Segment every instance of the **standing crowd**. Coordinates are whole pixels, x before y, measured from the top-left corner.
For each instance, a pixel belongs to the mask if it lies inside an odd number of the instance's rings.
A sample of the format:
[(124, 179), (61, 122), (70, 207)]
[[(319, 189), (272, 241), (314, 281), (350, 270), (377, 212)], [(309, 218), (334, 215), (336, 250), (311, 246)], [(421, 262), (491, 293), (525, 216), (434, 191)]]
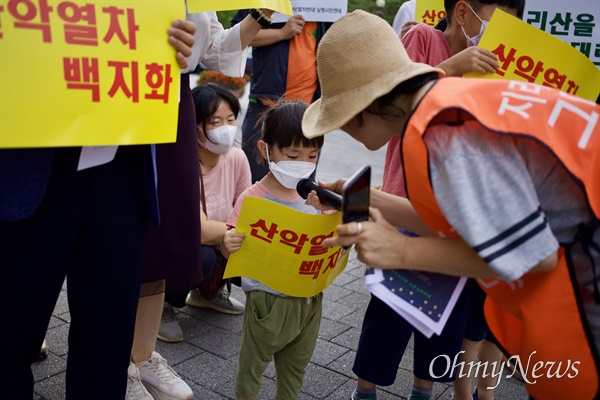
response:
[[(592, 399), (600, 397), (600, 264), (600, 105), (535, 84), (501, 80), (460, 78), (468, 72), (493, 73), (499, 66), (496, 54), (476, 46), (496, 8), (521, 19), (526, 0), (444, 0), (446, 16), (435, 28), (415, 21), (413, 0), (403, 3), (392, 26), (380, 18), (358, 9), (333, 23), (311, 22), (296, 14), (283, 23), (272, 23), (272, 9), (239, 10), (225, 30), (214, 12), (189, 14), (166, 28), (182, 74), (176, 143), (119, 147), (112, 162), (77, 172), (81, 148), (0, 150), (0, 255), (7, 284), (0, 297), (14, 326), (0, 332), (0, 342), (10, 344), (1, 372), (11, 383), (0, 397), (13, 400), (34, 399), (31, 365), (40, 355), (46, 330), (65, 277), (71, 318), (66, 381), (66, 399), (192, 400), (195, 393), (156, 350), (156, 341), (181, 342), (184, 334), (174, 310), (186, 305), (244, 317), (235, 389), (237, 399), (257, 399), (265, 369), (274, 361), (278, 400), (298, 399), (307, 366), (313, 356), (321, 321), (323, 294), (302, 298), (289, 296), (248, 277), (222, 279), (229, 256), (242, 248), (246, 236), (235, 229), (246, 196), (263, 198), (311, 215), (329, 212), (313, 190), (305, 201), (295, 190), (299, 181), (314, 176), (326, 133), (340, 129), (372, 151), (387, 145), (382, 190), (371, 190), (369, 222), (341, 224), (323, 246), (355, 246), (358, 257), (367, 267), (426, 271), (469, 278), (441, 334), (427, 338), (376, 296), (369, 298), (353, 367), (358, 381), (347, 399), (377, 399), (377, 387), (392, 385), (410, 338), (414, 337), (413, 383), (408, 400), (430, 400), (434, 382), (453, 382), (453, 400), (492, 400), (503, 356), (560, 364), (577, 360), (577, 372), (562, 380), (545, 371), (527, 389), (532, 399)], [(241, 149), (234, 145), (241, 103), (229, 90), (210, 82), (190, 89), (189, 76), (199, 66), (233, 76), (243, 76), (250, 45), (252, 57), (249, 104), (242, 126)], [(496, 369), (486, 377), (461, 376), (454, 369), (432, 368), (441, 354), (466, 362), (486, 361)], [(341, 194), (345, 179), (318, 185)], [(246, 299), (232, 297), (231, 285), (241, 286)]]

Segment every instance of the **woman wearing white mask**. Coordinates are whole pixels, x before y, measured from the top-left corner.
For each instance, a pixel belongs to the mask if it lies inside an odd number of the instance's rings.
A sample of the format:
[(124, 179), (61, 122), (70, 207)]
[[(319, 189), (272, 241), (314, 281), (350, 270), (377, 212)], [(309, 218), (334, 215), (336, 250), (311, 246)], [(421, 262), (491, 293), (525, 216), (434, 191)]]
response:
[(250, 167), (245, 153), (239, 148), (233, 146), (237, 130), (237, 117), (240, 111), (240, 105), (236, 97), (228, 90), (218, 85), (210, 83), (198, 86), (191, 91), (194, 102), (198, 143), (198, 155), (201, 171), (200, 183), (201, 191), (201, 222), (202, 268), (201, 274), (168, 279), (162, 319), (157, 338), (167, 342), (179, 342), (184, 338), (172, 308), (187, 305), (200, 308), (208, 308), (227, 314), (243, 314), (244, 305), (230, 296), (229, 290), (222, 286), (214, 298), (206, 298), (198, 288), (182, 291), (180, 287), (189, 287), (189, 281), (199, 281), (200, 276), (205, 278), (209, 276), (216, 262), (215, 250), (226, 230), (226, 222), (240, 194), (252, 185)]

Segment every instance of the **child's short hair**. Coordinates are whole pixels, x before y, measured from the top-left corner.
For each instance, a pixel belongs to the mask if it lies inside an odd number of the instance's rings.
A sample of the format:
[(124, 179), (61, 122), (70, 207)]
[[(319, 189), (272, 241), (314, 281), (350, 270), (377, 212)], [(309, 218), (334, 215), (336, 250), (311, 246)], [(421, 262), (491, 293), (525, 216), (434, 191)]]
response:
[[(257, 124), (261, 125), (261, 139), (268, 144), (269, 147), (277, 146), (281, 149), (292, 146), (300, 146), (310, 148), (322, 148), (324, 141), (323, 136), (310, 139), (306, 138), (302, 132), (302, 118), (309, 105), (299, 100), (280, 100), (279, 102), (269, 107), (260, 117)], [(260, 163), (267, 163), (260, 155), (256, 160)]]
[[(517, 10), (517, 16), (522, 19), (524, 12), (525, 4), (525, 0), (466, 0), (467, 3), (472, 7), (475, 12), (478, 12), (481, 7), (485, 5), (493, 5), (500, 6)], [(444, 7), (447, 15), (446, 16), (447, 20), (450, 21), (456, 4), (460, 0), (444, 0)]]
[(213, 83), (206, 83), (195, 87), (192, 91), (192, 95), (194, 102), (196, 121), (196, 125), (201, 124), (204, 131), (206, 131), (206, 123), (208, 120), (217, 110), (222, 101), (227, 102), (236, 118), (238, 117), (241, 107), (237, 97), (229, 90), (223, 87)]

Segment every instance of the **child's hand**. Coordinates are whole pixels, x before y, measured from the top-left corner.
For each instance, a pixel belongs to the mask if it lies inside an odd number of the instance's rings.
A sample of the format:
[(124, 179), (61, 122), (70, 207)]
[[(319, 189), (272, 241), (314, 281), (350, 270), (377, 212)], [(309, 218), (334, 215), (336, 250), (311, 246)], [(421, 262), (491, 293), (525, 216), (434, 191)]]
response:
[(225, 258), (229, 258), (230, 254), (236, 252), (241, 248), (243, 241), (245, 237), (245, 234), (237, 232), (233, 230), (229, 230), (225, 232), (221, 241), (220, 249)]
[(461, 76), (470, 72), (479, 72), (484, 74), (489, 73), (495, 73), (495, 69), (499, 68), (498, 57), (491, 51), (479, 47), (471, 46), (451, 57), (438, 65), (438, 67), (444, 70), (447, 76)]

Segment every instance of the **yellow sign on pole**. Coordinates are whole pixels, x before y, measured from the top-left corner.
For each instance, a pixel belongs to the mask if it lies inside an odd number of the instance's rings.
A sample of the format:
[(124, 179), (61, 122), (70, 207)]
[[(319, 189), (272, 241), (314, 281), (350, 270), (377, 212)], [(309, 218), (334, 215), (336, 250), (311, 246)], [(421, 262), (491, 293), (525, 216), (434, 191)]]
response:
[(119, 145), (173, 142), (176, 136), (180, 74), (175, 58), (175, 49), (169, 45), (167, 31), (173, 19), (184, 19), (184, 4), (181, 0), (167, 1), (126, 0), (95, 2), (76, 0), (64, 1), (48, 0), (37, 2), (6, 0), (0, 0), (0, 7), (3, 11), (0, 26), (0, 148)]
[(297, 297), (310, 297), (323, 291), (344, 269), (348, 261), (349, 251), (341, 248), (325, 248), (321, 246), (324, 239), (335, 235), (335, 227), (341, 223), (341, 215), (338, 211), (332, 214), (318, 215), (306, 214), (265, 199), (248, 196), (244, 198), (239, 218), (235, 230), (246, 235), (241, 249), (230, 256), (225, 272), (224, 277), (246, 276), (256, 280), (275, 290), (287, 295)]
[(506, 13), (499, 9), (496, 9), (478, 46), (491, 50), (498, 56), (500, 67), (494, 74), (468, 73), (464, 77), (508, 79), (530, 82), (556, 88), (595, 102), (600, 92), (600, 71), (591, 60), (579, 51), (565, 42)]
[(293, 15), (293, 12), (290, 0), (217, 0), (213, 1), (201, 0), (187, 0), (188, 12), (192, 13), (214, 11), (234, 10), (254, 8), (265, 8), (280, 12), (281, 14)]
[(443, 0), (417, 0), (415, 7), (415, 20), (422, 23), (425, 23), (433, 27), (443, 18), (446, 16), (446, 13)]

